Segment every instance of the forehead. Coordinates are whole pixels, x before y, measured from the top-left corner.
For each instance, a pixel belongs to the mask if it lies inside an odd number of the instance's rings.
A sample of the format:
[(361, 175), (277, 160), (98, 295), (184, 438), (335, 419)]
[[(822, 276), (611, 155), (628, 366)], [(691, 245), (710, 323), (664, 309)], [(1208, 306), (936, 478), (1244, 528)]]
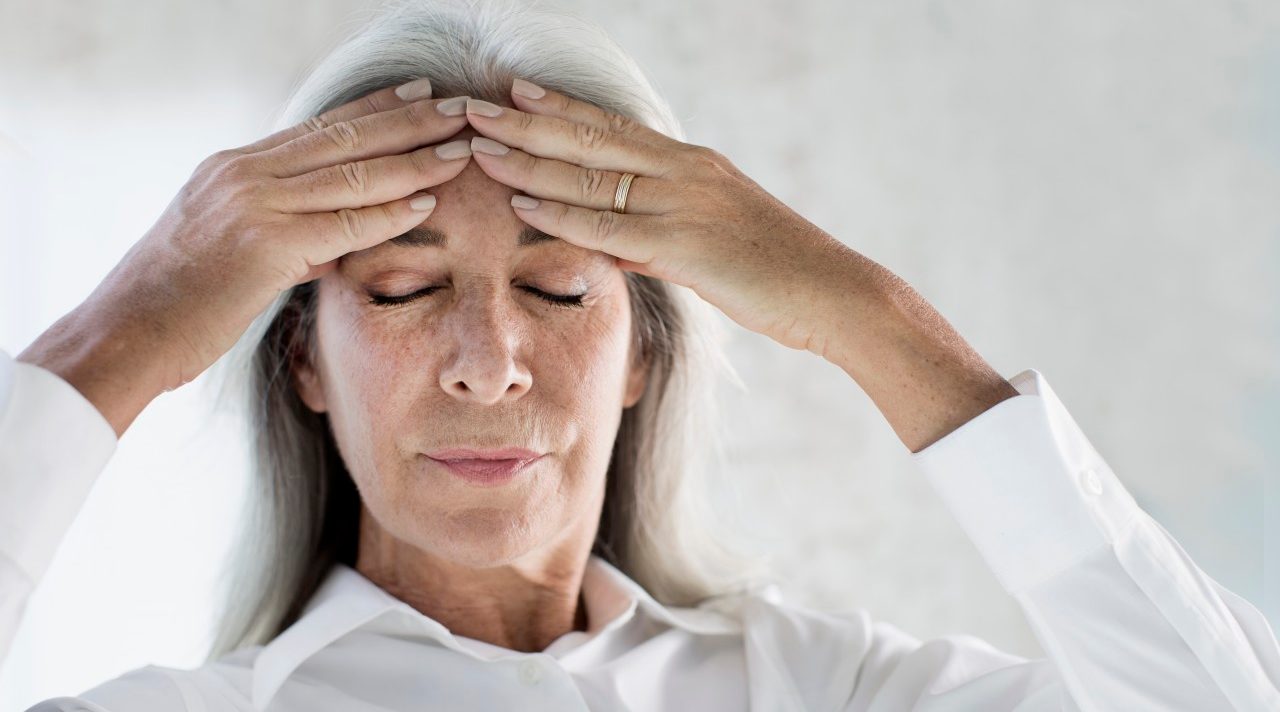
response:
[[(549, 254), (613, 263), (613, 258), (606, 253), (581, 247), (538, 229), (520, 219), (510, 203), (511, 196), (525, 192), (490, 177), (474, 159), (470, 159), (461, 171), (449, 181), (421, 189), (437, 196), (437, 205), (422, 224), (372, 247), (347, 254), (343, 261), (357, 261), (366, 256), (391, 258), (446, 251), (464, 252), (483, 245), (487, 248), (513, 251), (515, 256)], [(435, 145), (482, 135), (467, 124), (453, 135), (439, 141)]]
[[(481, 241), (499, 249), (515, 248), (521, 252), (542, 252), (541, 246), (555, 252), (591, 252), (529, 225), (518, 217), (510, 203), (511, 196), (522, 192), (491, 177), (473, 160), (469, 160), (466, 166), (450, 180), (421, 189), (437, 196), (437, 205), (423, 223), (375, 246), (349, 254), (354, 258), (366, 255), (391, 256), (451, 249), (460, 251)], [(465, 126), (452, 136), (441, 140), (436, 145), (480, 135), (471, 126)]]
[[(420, 225), (404, 233), (389, 240), (385, 244), (403, 248), (435, 248), (444, 249), (448, 247), (449, 235), (441, 229), (425, 225)], [(567, 244), (562, 239), (548, 234), (530, 225), (525, 224), (518, 232), (514, 243), (516, 247), (525, 247), (547, 243), (558, 243)]]
[(613, 260), (607, 253), (583, 248), (524, 223), (513, 215), (509, 221), (500, 219), (500, 211), (513, 211), (508, 201), (487, 208), (491, 215), (475, 220), (461, 217), (431, 225), (422, 224), (374, 246), (346, 254), (339, 261), (345, 264), (360, 263), (381, 258), (392, 259), (399, 257), (442, 255), (452, 245), (458, 252), (466, 252), (468, 243), (483, 242), (488, 244), (483, 250), (511, 248), (515, 256), (547, 253), (558, 256), (573, 256), (596, 260)]

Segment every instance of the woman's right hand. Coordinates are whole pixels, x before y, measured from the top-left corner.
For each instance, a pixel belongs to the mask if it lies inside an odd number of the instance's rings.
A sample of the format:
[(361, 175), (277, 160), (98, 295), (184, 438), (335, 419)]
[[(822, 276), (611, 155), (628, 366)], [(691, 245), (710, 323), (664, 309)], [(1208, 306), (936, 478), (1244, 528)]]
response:
[[(433, 145), (466, 127), (465, 98), (404, 101), (387, 87), (244, 147), (218, 152), (200, 164), (152, 228), (125, 255), (87, 299), (17, 357), (59, 373), (101, 410), (120, 435), (153, 397), (191, 381), (231, 348), (253, 321), (282, 291), (330, 272), (345, 253), (365, 249), (403, 233), (427, 219), (435, 198), (411, 204), (422, 189), (445, 182), (459, 174), (470, 160), (469, 140)], [(443, 103), (459, 112), (451, 117), (436, 108)], [(110, 386), (113, 377), (130, 383)]]

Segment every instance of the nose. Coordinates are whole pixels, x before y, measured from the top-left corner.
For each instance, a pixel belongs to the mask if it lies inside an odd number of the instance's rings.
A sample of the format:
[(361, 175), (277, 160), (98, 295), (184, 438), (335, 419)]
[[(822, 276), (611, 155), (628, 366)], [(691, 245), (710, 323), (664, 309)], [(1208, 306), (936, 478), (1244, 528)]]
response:
[(482, 297), (477, 294), (470, 304), (456, 309), (449, 315), (447, 328), (441, 330), (441, 336), (454, 340), (451, 357), (440, 371), (440, 386), (458, 400), (487, 405), (507, 400), (516, 400), (532, 387), (531, 374), (521, 359), (521, 345), (524, 340), (524, 326), (502, 301), (505, 297), (496, 297), (492, 294)]

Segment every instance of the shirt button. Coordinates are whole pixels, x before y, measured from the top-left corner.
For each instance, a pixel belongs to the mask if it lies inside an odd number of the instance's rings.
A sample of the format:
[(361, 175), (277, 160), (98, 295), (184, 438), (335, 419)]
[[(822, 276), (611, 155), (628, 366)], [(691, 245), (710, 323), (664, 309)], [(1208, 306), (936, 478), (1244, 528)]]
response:
[(1102, 490), (1102, 485), (1099, 477), (1093, 468), (1086, 468), (1081, 473), (1081, 483), (1085, 490), (1090, 493), (1096, 495), (1101, 494)]
[(519, 669), (519, 676), (521, 681), (529, 685), (535, 685), (542, 679), (543, 671), (539, 663), (533, 660), (526, 660), (521, 663)]

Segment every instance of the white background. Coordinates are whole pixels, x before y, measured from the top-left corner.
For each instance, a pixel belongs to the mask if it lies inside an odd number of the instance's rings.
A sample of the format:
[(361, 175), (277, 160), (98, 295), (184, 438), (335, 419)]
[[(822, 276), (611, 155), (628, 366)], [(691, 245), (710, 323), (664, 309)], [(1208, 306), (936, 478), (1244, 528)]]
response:
[[(812, 222), (909, 280), (1007, 378), (1026, 368), (1039, 369), (1141, 506), (1164, 525), (1206, 572), (1280, 622), (1280, 104), (1280, 6), (1260, 0), (1221, 2), (845, 2), (579, 0), (565, 4), (605, 27), (658, 82), (695, 143), (712, 146)], [(334, 0), (308, 3), (0, 0), (0, 347), (14, 355), (83, 299), (152, 223), (201, 158), (266, 134), (290, 87), (326, 49), (352, 29), (370, 3)], [(863, 607), (922, 638), (967, 631), (1024, 656), (1043, 655), (1020, 614), (910, 462), (907, 451), (865, 394), (838, 368), (734, 326), (731, 356), (751, 391), (725, 393), (733, 470), (758, 544), (776, 552), (790, 598), (829, 610)], [(0, 680), (0, 711), (21, 710), (43, 698), (79, 692), (142, 664), (196, 667), (208, 643), (213, 579), (245, 481), (246, 451), (229, 422), (208, 418), (203, 390), (190, 386), (155, 400), (127, 432), (34, 597)]]

